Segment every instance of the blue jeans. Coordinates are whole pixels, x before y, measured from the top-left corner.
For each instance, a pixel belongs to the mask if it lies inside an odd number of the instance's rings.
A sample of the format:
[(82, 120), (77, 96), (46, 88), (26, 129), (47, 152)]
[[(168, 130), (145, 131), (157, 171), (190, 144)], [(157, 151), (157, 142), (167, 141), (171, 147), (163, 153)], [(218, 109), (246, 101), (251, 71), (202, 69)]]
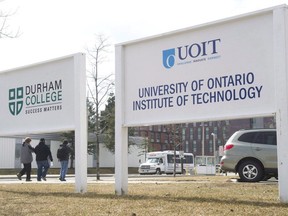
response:
[(49, 168), (49, 165), (48, 160), (43, 160), (45, 161), (37, 161), (37, 168), (38, 166), (37, 173), (37, 180), (40, 181), (42, 177), (46, 177), (47, 172)]
[(60, 161), (61, 166), (60, 173), (60, 180), (64, 180), (65, 179), (68, 168), (68, 160), (62, 160), (64, 161)]

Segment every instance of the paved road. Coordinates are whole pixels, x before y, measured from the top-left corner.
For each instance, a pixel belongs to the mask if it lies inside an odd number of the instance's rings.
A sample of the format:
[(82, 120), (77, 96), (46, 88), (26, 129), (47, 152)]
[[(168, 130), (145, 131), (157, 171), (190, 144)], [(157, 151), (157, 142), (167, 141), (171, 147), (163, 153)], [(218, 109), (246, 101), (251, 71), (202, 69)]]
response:
[[(26, 182), (25, 179), (25, 175), (23, 176), (21, 181), (19, 180), (18, 179), (16, 175), (0, 175), (0, 184), (10, 183), (16, 183), (14, 184), (21, 183), (75, 183), (75, 175), (67, 175), (66, 178), (66, 182), (61, 182), (59, 179), (59, 175), (47, 175), (46, 179), (48, 180), (39, 182), (37, 180), (36, 175), (31, 175), (32, 182)], [(129, 173), (128, 178), (129, 183), (136, 183), (143, 182), (147, 183), (154, 182), (152, 183), (159, 182), (172, 182), (168, 180), (167, 181), (167, 177), (172, 177), (172, 175), (144, 175), (134, 174), (130, 174)], [(114, 174), (101, 174), (100, 176), (100, 180), (96, 180), (96, 176), (95, 174), (93, 175), (88, 175), (87, 180), (88, 183), (115, 183), (115, 178)], [(183, 176), (177, 175), (176, 178), (180, 178)]]
[[(26, 184), (33, 183), (75, 183), (75, 175), (67, 175), (66, 178), (66, 182), (63, 182), (59, 180), (59, 175), (47, 175), (46, 178), (48, 180), (38, 182), (37, 179), (36, 175), (31, 175), (31, 182), (26, 182), (25, 179), (25, 174), (22, 178), (22, 180), (18, 180), (17, 176), (15, 175), (0, 175), (0, 184), (6, 184), (10, 183), (15, 184), (28, 183)], [(88, 183), (110, 183), (114, 183), (115, 181), (114, 175), (105, 174), (100, 176), (100, 180), (97, 181), (95, 175), (88, 175), (87, 180)]]
[[(63, 184), (68, 183), (75, 183), (75, 175), (67, 175), (66, 178), (67, 182), (61, 182), (59, 179), (59, 175), (47, 175), (47, 181), (44, 181), (38, 182), (36, 178), (36, 175), (32, 175), (32, 182), (26, 182), (25, 179), (25, 175), (21, 182), (17, 177), (16, 175), (0, 175), (0, 184), (15, 184), (28, 183), (26, 184), (35, 183), (39, 184), (48, 183), (59, 183)], [(175, 182), (174, 180), (172, 181), (166, 178), (168, 177), (172, 177), (171, 175), (167, 176), (168, 175), (148, 175), (130, 174), (132, 175), (128, 175), (128, 182), (131, 183), (156, 183), (154, 182), (162, 183)], [(115, 179), (114, 174), (101, 174), (100, 176), (100, 180), (96, 180), (96, 175), (88, 175), (87, 179), (87, 183), (109, 183), (113, 184), (115, 183)], [(232, 177), (232, 182), (237, 182), (237, 180), (238, 176), (233, 173), (229, 173), (228, 175)], [(262, 183), (270, 183), (274, 184), (275, 183), (277, 184), (278, 182), (274, 177), (269, 180)], [(187, 183), (191, 181), (189, 181), (176, 181), (179, 183)], [(176, 178), (181, 178), (182, 176), (177, 175)], [(198, 182), (198, 181), (194, 179), (194, 183)], [(191, 178), (198, 177), (196, 176), (191, 176)], [(201, 182), (205, 183), (203, 181), (203, 180)]]
[[(18, 180), (17, 176), (15, 175), (0, 175), (0, 184), (11, 183), (16, 183), (14, 184), (21, 183), (75, 183), (75, 175), (67, 175), (66, 178), (66, 182), (61, 182), (59, 179), (59, 175), (47, 175), (46, 179), (48, 180), (39, 182), (37, 180), (36, 175), (31, 175), (32, 182), (26, 182), (25, 179), (25, 174), (22, 178), (22, 180)], [(172, 176), (160, 175), (162, 176), (156, 175), (148, 175), (130, 174), (129, 176), (128, 174), (128, 179), (129, 183), (139, 182), (143, 181), (148, 182), (146, 183), (151, 182), (160, 181), (166, 177), (170, 177)], [(100, 180), (96, 180), (96, 176), (95, 174), (93, 175), (88, 175), (87, 180), (88, 183), (115, 183), (115, 178), (114, 174), (101, 174), (100, 176)]]

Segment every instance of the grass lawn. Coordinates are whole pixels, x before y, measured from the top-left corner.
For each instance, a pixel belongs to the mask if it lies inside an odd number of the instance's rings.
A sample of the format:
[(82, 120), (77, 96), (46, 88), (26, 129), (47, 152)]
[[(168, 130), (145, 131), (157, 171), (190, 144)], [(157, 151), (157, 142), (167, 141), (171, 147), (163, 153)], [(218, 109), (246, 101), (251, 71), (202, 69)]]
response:
[(88, 184), (88, 192), (84, 194), (79, 194), (75, 193), (75, 185), (67, 183), (65, 184), (51, 184), (47, 183), (43, 184), (26, 183), (20, 184), (4, 184), (0, 185), (0, 215), (15, 215), (19, 216), (34, 215), (91, 215), (100, 216), (104, 215), (131, 216), (150, 216), (155, 215), (159, 216), (200, 215), (280, 215), (288, 215), (288, 204), (281, 204), (278, 199), (278, 183), (241, 183), (233, 181), (231, 176), (203, 176), (201, 177), (169, 177), (160, 179), (155, 178), (153, 183), (142, 181), (129, 183), (128, 190), (128, 195), (122, 196), (116, 196), (114, 190), (114, 183), (96, 183)]

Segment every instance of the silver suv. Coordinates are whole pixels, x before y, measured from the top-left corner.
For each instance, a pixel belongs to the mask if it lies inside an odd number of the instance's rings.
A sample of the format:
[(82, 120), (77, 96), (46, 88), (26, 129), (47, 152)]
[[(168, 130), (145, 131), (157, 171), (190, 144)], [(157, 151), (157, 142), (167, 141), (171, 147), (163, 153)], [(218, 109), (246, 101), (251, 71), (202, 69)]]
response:
[(277, 159), (277, 146), (276, 129), (253, 129), (249, 130), (241, 130), (236, 132), (229, 138), (224, 147), (224, 155), (221, 160), (220, 166), (223, 171), (230, 172), (234, 172), (239, 174), (241, 181), (250, 182), (257, 182), (263, 180), (267, 180), (272, 177), (278, 178)]

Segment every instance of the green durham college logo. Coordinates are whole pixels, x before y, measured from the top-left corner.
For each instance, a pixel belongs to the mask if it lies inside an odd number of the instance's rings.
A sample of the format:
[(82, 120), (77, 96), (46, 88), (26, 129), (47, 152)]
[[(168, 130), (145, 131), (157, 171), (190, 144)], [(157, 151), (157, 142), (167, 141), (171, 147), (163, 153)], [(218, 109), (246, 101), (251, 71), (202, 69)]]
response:
[(21, 115), (30, 115), (53, 111), (58, 111), (62, 110), (62, 80), (50, 81), (28, 85), (20, 87), (12, 88), (9, 89), (9, 98), (8, 105), (10, 113), (14, 116)]
[(9, 110), (12, 115), (18, 115), (21, 111), (23, 107), (23, 103), (24, 93), (23, 87), (18, 87), (20, 88), (9, 89)]

